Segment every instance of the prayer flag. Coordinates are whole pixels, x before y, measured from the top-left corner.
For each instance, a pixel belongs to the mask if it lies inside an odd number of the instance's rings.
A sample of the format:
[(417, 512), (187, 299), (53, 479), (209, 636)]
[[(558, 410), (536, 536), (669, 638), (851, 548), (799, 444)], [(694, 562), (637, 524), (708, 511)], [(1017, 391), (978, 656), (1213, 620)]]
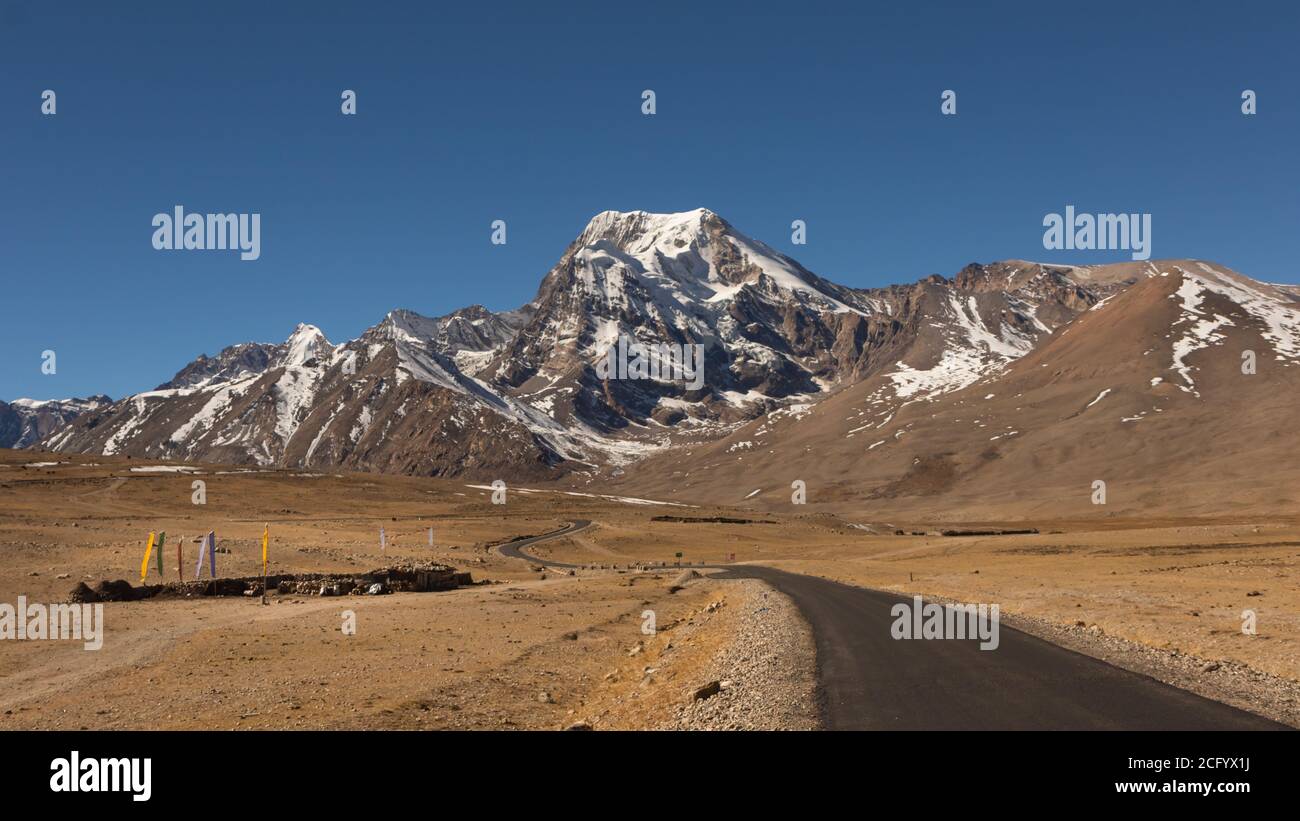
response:
[(143, 584), (146, 578), (149, 560), (152, 551), (155, 538), (155, 533), (150, 531), (148, 538), (144, 555), (141, 567), (141, 583)]

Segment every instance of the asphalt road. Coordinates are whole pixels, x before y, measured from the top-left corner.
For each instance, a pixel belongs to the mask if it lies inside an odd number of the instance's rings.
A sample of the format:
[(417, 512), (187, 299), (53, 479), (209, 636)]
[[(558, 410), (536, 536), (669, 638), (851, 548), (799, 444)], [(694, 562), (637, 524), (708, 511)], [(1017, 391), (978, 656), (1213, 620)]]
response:
[(575, 520), (559, 530), (536, 536), (512, 541), (499, 546), (499, 550), (504, 556), (529, 561), (540, 565), (561, 568), (579, 568), (583, 566), (539, 559), (523, 552), (521, 548), (549, 540), (570, 535), (591, 526), (590, 520)]
[[(723, 567), (717, 578), (756, 578), (791, 598), (812, 628), (816, 647), (819, 691), (825, 727), (840, 730), (1233, 730), (1288, 729), (1283, 725), (1074, 652), (1000, 624), (997, 649), (981, 649), (979, 640), (893, 639), (891, 607), (911, 599), (757, 565), (734, 565)], [(580, 566), (539, 560), (520, 549), (529, 545), (570, 534), (591, 525), (589, 521), (576, 521), (563, 530), (501, 545), (503, 555), (560, 568)]]
[(1286, 729), (1280, 724), (1074, 652), (1000, 624), (998, 648), (982, 650), (978, 640), (894, 639), (891, 634), (893, 604), (911, 600), (889, 594), (760, 566), (746, 565), (727, 568), (718, 578), (758, 578), (792, 599), (814, 630), (819, 682), (826, 726), (835, 729), (1172, 730)]

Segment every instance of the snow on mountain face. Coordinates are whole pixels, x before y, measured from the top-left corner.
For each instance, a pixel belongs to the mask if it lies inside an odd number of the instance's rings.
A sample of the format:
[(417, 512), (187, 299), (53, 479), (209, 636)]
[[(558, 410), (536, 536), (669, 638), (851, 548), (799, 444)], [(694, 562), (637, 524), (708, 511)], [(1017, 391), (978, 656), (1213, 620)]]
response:
[(654, 284), (665, 292), (655, 303), (669, 308), (699, 302), (714, 303), (732, 299), (746, 285), (787, 291), (836, 311), (856, 310), (836, 299), (833, 293), (818, 287), (820, 281), (795, 261), (759, 242), (736, 232), (724, 220), (705, 208), (687, 212), (670, 214), (607, 211), (595, 216), (579, 238), (580, 279), (591, 293), (608, 296), (608, 304), (627, 306), (624, 282), (633, 277)]
[(1032, 349), (1033, 338), (1002, 321), (995, 332), (984, 324), (974, 295), (967, 296), (964, 301), (957, 293), (948, 294), (948, 302), (944, 307), (951, 321), (937, 325), (944, 335), (943, 352), (937, 364), (925, 370), (917, 370), (901, 360), (889, 377), (894, 383), (896, 396), (907, 399), (920, 395), (927, 397), (962, 389)]
[[(1191, 274), (1204, 289), (1229, 298), (1264, 326), (1263, 335), (1272, 346), (1277, 360), (1291, 365), (1300, 359), (1300, 301), (1295, 295), (1249, 279), (1240, 275), (1217, 270), (1202, 262), (1195, 263), (1203, 275)], [(1188, 272), (1182, 271), (1186, 280)]]
[[(1277, 509), (1277, 487), (1294, 486), (1295, 427), (1287, 424), (1300, 380), (1300, 300), (1286, 289), (1251, 280), (1216, 264), (1171, 259), (1120, 271), (1111, 265), (1070, 272), (1056, 266), (1021, 271), (1016, 261), (986, 266), (948, 282), (927, 280), (912, 291), (918, 329), (895, 359), (929, 382), (915, 385), (895, 375), (904, 369), (892, 366), (813, 404), (804, 414), (773, 412), (717, 440), (656, 455), (614, 484), (620, 492), (695, 503), (748, 504), (756, 492), (773, 504), (785, 504), (782, 489), (797, 477), (843, 504), (894, 510), (915, 506), (953, 516), (989, 516), (986, 506), (1026, 504), (1045, 516), (1088, 511), (1088, 482), (1104, 476), (1125, 511), (1149, 515), (1153, 503), (1170, 510), (1190, 510), (1189, 477), (1219, 476), (1212, 493), (1234, 492), (1241, 503), (1257, 498), (1261, 509)], [(1055, 311), (1049, 292), (1025, 293), (1034, 281), (1043, 286), (1056, 274), (1066, 276), (1056, 297), (1081, 309), (1022, 354), (1016, 342), (1035, 322), (1020, 301), (1037, 300), (1033, 311), (1040, 320)], [(1241, 368), (1246, 350), (1257, 354), (1258, 371)], [(971, 363), (970, 372), (958, 373), (953, 363)]]
[(960, 271), (951, 283), (938, 282), (942, 287), (927, 298), (921, 310), (922, 320), (913, 349), (899, 359), (888, 375), (895, 397), (906, 400), (928, 399), (961, 390), (981, 380), (991, 378), (1010, 363), (1033, 350), (1038, 340), (1130, 284), (1132, 279), (1102, 276), (1093, 268), (1012, 261), (985, 266), (973, 264)]
[[(508, 392), (513, 392), (567, 424), (580, 424), (600, 434), (657, 437), (665, 426), (713, 428), (751, 418), (773, 404), (819, 393), (838, 376), (832, 350), (847, 318), (862, 319), (875, 311), (859, 293), (824, 281), (776, 250), (741, 234), (707, 208), (676, 214), (607, 211), (595, 216), (542, 282), (528, 323), (481, 375)], [(599, 377), (594, 367), (623, 338), (646, 345), (702, 345), (705, 389), (698, 391), (684, 380), (612, 380)]]
[[(554, 463), (580, 456), (565, 430), (538, 410), (500, 393), (461, 371), (450, 356), (464, 349), (490, 346), (514, 317), (473, 316), (473, 310), (434, 320), (409, 312), (394, 312), (358, 339), (335, 347), (315, 326), (299, 325), (283, 344), (234, 346), (215, 358), (202, 357), (186, 367), (168, 387), (131, 396), (50, 437), (46, 444), (60, 450), (272, 465), (326, 465), (429, 473), (452, 472), (505, 459), (544, 473)], [(257, 363), (249, 363), (248, 351), (258, 352)]]
[(334, 352), (334, 347), (317, 327), (300, 323), (285, 343), (283, 355), (276, 360), (276, 364), (286, 367), (299, 367), (318, 359), (328, 359)]
[[(335, 346), (315, 326), (300, 324), (283, 344), (245, 343), (195, 360), (159, 388), (101, 408), (46, 440), (55, 449), (286, 466), (340, 466), (422, 473), (460, 473), (491, 469), (539, 475), (637, 460), (680, 441), (711, 440), (781, 406), (806, 407), (846, 384), (889, 371), (898, 398), (918, 398), (954, 390), (990, 374), (1033, 347), (1036, 341), (1121, 286), (1120, 278), (1103, 272), (1021, 262), (968, 266), (951, 281), (935, 275), (912, 285), (857, 291), (822, 279), (783, 254), (740, 233), (706, 208), (677, 214), (603, 212), (592, 219), (543, 280), (535, 300), (516, 311), (496, 313), (475, 305), (435, 319), (396, 309), (357, 339)], [(595, 366), (622, 337), (645, 343), (703, 346), (703, 384), (669, 378), (622, 379), (599, 376)]]
[(35, 400), (27, 398), (16, 399), (9, 403), (0, 401), (0, 448), (25, 448), (58, 431), (82, 413), (111, 405), (109, 397), (100, 395), (83, 399), (77, 398), (57, 400)]
[(191, 387), (209, 383), (229, 381), (240, 377), (263, 372), (277, 353), (277, 346), (258, 343), (243, 343), (226, 348), (215, 357), (200, 356), (180, 371), (168, 382), (160, 384), (155, 390), (167, 390)]
[(1172, 368), (1181, 378), (1180, 390), (1200, 397), (1192, 375), (1193, 368), (1186, 359), (1199, 350), (1222, 343), (1226, 337), (1226, 329), (1235, 325), (1232, 319), (1208, 307), (1208, 297), (1216, 295), (1227, 300), (1260, 326), (1263, 338), (1271, 346), (1275, 361), (1287, 367), (1300, 359), (1300, 303), (1288, 292), (1235, 274), (1218, 270), (1199, 260), (1193, 270), (1175, 267), (1175, 272), (1183, 278), (1172, 298), (1179, 299), (1181, 314), (1172, 329), (1180, 334), (1173, 344)]

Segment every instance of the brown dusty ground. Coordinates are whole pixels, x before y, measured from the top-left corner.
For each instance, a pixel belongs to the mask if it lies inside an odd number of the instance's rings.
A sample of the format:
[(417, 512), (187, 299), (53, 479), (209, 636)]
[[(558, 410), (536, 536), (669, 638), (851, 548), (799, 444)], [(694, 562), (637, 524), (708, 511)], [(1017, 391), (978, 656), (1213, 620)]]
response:
[[(809, 519), (798, 529), (782, 516), (780, 524), (704, 525), (658, 523), (605, 524), (587, 536), (620, 556), (643, 560), (682, 550), (687, 557), (733, 552), (737, 561), (756, 561), (793, 571), (880, 589), (1001, 605), (1003, 613), (1032, 615), (1062, 625), (1098, 625), (1105, 633), (1147, 645), (1208, 659), (1237, 661), (1284, 678), (1300, 679), (1300, 594), (1293, 579), (1300, 560), (1300, 527), (1293, 521), (1174, 523), (1130, 523), (1130, 529), (1065, 530), (1071, 523), (1044, 523), (1039, 535), (964, 537), (874, 535)], [(588, 553), (563, 541), (538, 546), (537, 554), (578, 561)], [(1255, 611), (1257, 634), (1242, 634), (1242, 611)], [(715, 547), (701, 552), (701, 543)]]
[[(654, 727), (690, 703), (718, 651), (736, 636), (738, 612), (756, 593), (751, 583), (696, 580), (670, 594), (678, 569), (640, 573), (612, 570), (541, 574), (490, 549), (503, 539), (555, 530), (571, 517), (606, 518), (624, 505), (573, 499), (560, 514), (550, 497), (511, 492), (506, 506), (492, 506), (488, 492), (457, 483), (370, 476), (312, 476), (290, 472), (224, 473), (208, 467), (193, 475), (131, 471), (127, 460), (78, 459), (75, 464), (31, 466), (42, 457), (0, 452), (0, 601), (62, 602), (78, 581), (124, 578), (136, 584), (147, 530), (166, 530), (165, 579), (176, 579), (176, 537), (215, 529), (228, 552), (217, 555), (221, 575), (256, 575), (260, 570), (260, 536), (264, 522), (271, 525), (271, 572), (367, 570), (393, 561), (433, 559), (469, 570), (480, 584), (452, 592), (335, 598), (272, 594), (268, 606), (243, 597), (106, 603), (104, 647), (91, 653), (74, 641), (0, 641), (0, 728), (401, 728), (559, 728), (581, 722), (600, 728)], [(184, 576), (192, 578), (198, 545), (184, 542)], [(191, 482), (206, 481), (206, 505), (193, 505)], [(646, 610), (654, 610), (657, 634), (642, 633)], [(355, 614), (356, 635), (341, 631), (346, 610)], [(380, 554), (377, 529), (384, 526), (388, 548)], [(427, 527), (434, 527), (436, 547), (428, 548)], [(148, 580), (159, 581), (151, 560)]]
[[(1300, 553), (1300, 523), (1295, 519), (1015, 523), (1040, 528), (1040, 535), (975, 537), (895, 536), (892, 529), (933, 530), (924, 522), (865, 522), (843, 516), (671, 507), (512, 489), (504, 507), (462, 482), (353, 474), (233, 473), (202, 466), (197, 475), (131, 471), (130, 460), (0, 451), (0, 602), (63, 602), (77, 581), (124, 578), (136, 584), (147, 531), (167, 530), (166, 578), (176, 578), (175, 538), (213, 530), (233, 552), (218, 554), (222, 576), (258, 573), (262, 523), (272, 526), (272, 572), (366, 570), (402, 558), (443, 560), (491, 583), (447, 593), (331, 598), (274, 595), (270, 606), (235, 598), (105, 604), (105, 648), (89, 653), (74, 641), (0, 641), (0, 728), (458, 728), (555, 728), (582, 721), (601, 729), (670, 726), (691, 703), (691, 691), (718, 675), (712, 662), (742, 637), (757, 586), (701, 579), (670, 595), (676, 571), (539, 573), (490, 549), (503, 538), (547, 532), (578, 517), (597, 523), (587, 531), (530, 548), (537, 555), (584, 563), (671, 562), (680, 550), (686, 562), (754, 561), (877, 588), (1000, 604), (1004, 613), (1065, 630), (1077, 627), (1198, 660), (1241, 666), (1293, 683), (1300, 681), (1300, 595), (1293, 580)], [(749, 524), (651, 521), (661, 516), (729, 516), (761, 521)], [(641, 635), (642, 612), (655, 610), (659, 635)], [(1257, 613), (1257, 635), (1242, 634), (1242, 610)], [(194, 480), (206, 481), (207, 505), (191, 504)], [(191, 578), (198, 546), (186, 541), (184, 571)], [(343, 610), (356, 613), (357, 635), (341, 632)], [(390, 547), (380, 555), (377, 529), (384, 526)], [(427, 547), (427, 527), (434, 527), (436, 548)]]

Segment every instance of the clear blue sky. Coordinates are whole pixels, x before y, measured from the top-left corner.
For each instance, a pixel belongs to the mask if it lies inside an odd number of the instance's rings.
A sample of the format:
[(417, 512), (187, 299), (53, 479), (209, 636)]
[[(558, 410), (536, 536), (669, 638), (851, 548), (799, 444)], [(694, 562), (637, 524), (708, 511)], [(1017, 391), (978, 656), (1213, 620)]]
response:
[[(0, 398), (124, 394), (154, 387), (196, 356), (238, 341), (282, 341), (300, 320), (319, 325), (335, 342), (354, 337), (396, 306), (434, 315), (474, 302), (505, 310), (530, 300), (541, 278), (592, 215), (604, 209), (670, 211), (707, 207), (837, 283), (868, 287), (955, 271), (968, 262), (1019, 257), (1081, 263), (1126, 259), (1125, 252), (1045, 252), (1042, 217), (1072, 203), (1082, 211), (1152, 213), (1154, 257), (1208, 257), (1265, 280), (1296, 282), (1300, 232), (1299, 12), (1295, 3), (1092, 2), (1084, 3), (482, 3), (401, 5), (381, 3), (46, 3), (0, 2)], [(262, 214), (262, 259), (243, 263), (235, 253), (154, 251), (150, 218), (179, 204), (197, 210)], [(1240, 115), (1240, 93), (1248, 87), (1260, 95), (1256, 117)], [(808, 245), (790, 246), (790, 221), (808, 222)], [(940, 116), (942, 90), (958, 92), (958, 116)], [(509, 244), (490, 244), (490, 222), (507, 219)], [(340, 114), (340, 92), (358, 91), (358, 116)], [(641, 116), (641, 91), (656, 90), (658, 114)], [(57, 115), (41, 116), (40, 93), (57, 91)], [(58, 352), (58, 375), (39, 372), (44, 349)]]

